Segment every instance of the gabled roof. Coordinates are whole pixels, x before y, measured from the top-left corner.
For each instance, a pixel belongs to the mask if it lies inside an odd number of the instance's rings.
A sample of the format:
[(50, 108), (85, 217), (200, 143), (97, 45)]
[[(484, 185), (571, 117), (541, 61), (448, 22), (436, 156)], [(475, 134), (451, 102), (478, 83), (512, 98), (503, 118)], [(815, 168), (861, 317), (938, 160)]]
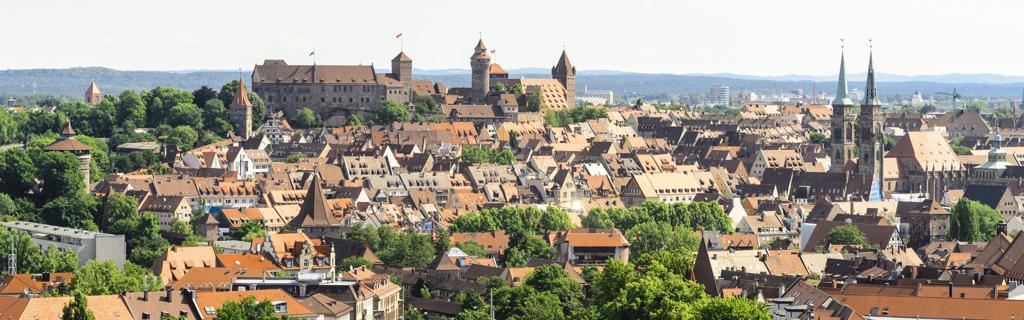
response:
[(964, 193), (961, 199), (966, 198), (972, 200), (977, 201), (994, 209), (998, 207), (1001, 199), (1009, 187), (1005, 185), (1000, 186), (996, 185), (969, 185), (964, 189)]
[(886, 154), (886, 158), (913, 158), (917, 163), (921, 170), (926, 171), (963, 170), (963, 166), (955, 153), (943, 137), (937, 132), (909, 132), (897, 142), (893, 149)]

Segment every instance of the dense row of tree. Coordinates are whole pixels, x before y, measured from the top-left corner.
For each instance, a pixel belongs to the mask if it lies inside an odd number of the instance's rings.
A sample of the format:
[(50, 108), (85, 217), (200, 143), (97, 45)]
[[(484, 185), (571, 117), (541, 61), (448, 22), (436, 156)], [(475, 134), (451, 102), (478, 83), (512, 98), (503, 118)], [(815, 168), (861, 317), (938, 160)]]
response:
[(596, 208), (581, 219), (582, 226), (590, 228), (617, 228), (625, 231), (632, 252), (638, 254), (679, 247), (695, 250), (700, 243), (694, 230), (706, 230), (732, 233), (731, 219), (716, 202), (694, 201), (695, 202), (670, 204), (659, 202), (648, 202), (626, 209), (614, 208), (604, 209)]
[(587, 121), (593, 119), (607, 118), (607, 110), (602, 107), (594, 107), (578, 106), (568, 110), (550, 110), (544, 113), (545, 124), (555, 127), (564, 127), (570, 124)]
[(487, 163), (492, 163), (506, 165), (511, 165), (515, 160), (515, 155), (509, 150), (500, 150), (492, 148), (485, 148), (474, 146), (465, 146), (462, 151), (461, 158), (464, 162), (472, 164)]
[(525, 266), (528, 261), (532, 258), (553, 259), (554, 255), (549, 245), (539, 235), (547, 232), (568, 230), (574, 225), (568, 215), (560, 209), (554, 206), (548, 206), (544, 211), (534, 207), (515, 207), (508, 206), (500, 208), (492, 208), (461, 215), (450, 224), (451, 232), (482, 232), (505, 231), (509, 238), (509, 247), (505, 252), (503, 259), (506, 266), (515, 267)]
[[(117, 142), (155, 141), (161, 136), (169, 143), (173, 143), (184, 149), (192, 148), (196, 143), (209, 143), (224, 137), (235, 128), (228, 116), (228, 109), (238, 86), (238, 80), (224, 85), (219, 92), (205, 86), (193, 92), (167, 87), (158, 87), (144, 91), (140, 94), (128, 89), (118, 95), (107, 95), (94, 107), (81, 102), (60, 102), (55, 105), (57, 112), (25, 112), (11, 113), (0, 110), (0, 145), (32, 140), (34, 136), (44, 135), (58, 130), (67, 119), (71, 119), (78, 133), (92, 137), (113, 139), (118, 135), (134, 135), (131, 139), (117, 138)], [(266, 114), (265, 103), (256, 95), (249, 91), (249, 98), (253, 105), (254, 126), (258, 126)], [(156, 135), (138, 135), (132, 131), (137, 128), (154, 128)]]
[[(693, 263), (692, 252), (684, 248), (678, 248), (671, 250), (660, 250), (643, 254), (630, 263), (623, 263), (612, 260), (601, 270), (594, 268), (586, 268), (582, 276), (591, 286), (587, 291), (558, 264), (550, 264), (539, 267), (529, 274), (522, 285), (510, 288), (502, 279), (484, 277), (478, 281), (487, 285), (493, 297), (495, 319), (572, 319), (577, 320), (600, 319), (695, 319), (699, 320), (738, 319), (770, 319), (766, 306), (756, 301), (740, 298), (720, 298), (707, 296), (700, 284), (687, 280), (686, 275)], [(478, 295), (472, 293), (455, 295), (451, 300), (462, 305), (463, 311), (455, 318), (459, 320), (480, 320), (491, 319), (489, 305)], [(420, 312), (413, 310), (406, 315), (409, 320), (424, 319)], [(433, 293), (426, 291), (413, 294), (428, 297)]]

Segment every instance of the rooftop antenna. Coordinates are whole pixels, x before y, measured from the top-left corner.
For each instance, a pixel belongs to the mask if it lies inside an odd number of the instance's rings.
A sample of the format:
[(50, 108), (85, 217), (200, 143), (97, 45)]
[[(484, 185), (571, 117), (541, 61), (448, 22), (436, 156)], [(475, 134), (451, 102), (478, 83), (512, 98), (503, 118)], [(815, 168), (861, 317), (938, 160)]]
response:
[(9, 255), (9, 271), (10, 275), (14, 275), (17, 274), (17, 253), (15, 245), (15, 241), (11, 241), (11, 252)]

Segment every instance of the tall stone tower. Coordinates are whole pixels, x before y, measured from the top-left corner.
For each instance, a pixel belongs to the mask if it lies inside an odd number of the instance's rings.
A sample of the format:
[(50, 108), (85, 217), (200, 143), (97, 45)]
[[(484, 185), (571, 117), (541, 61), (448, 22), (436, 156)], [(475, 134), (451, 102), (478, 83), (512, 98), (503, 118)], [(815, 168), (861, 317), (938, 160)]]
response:
[(242, 79), (239, 79), (239, 84), (235, 93), (234, 99), (229, 107), (229, 117), (236, 128), (236, 132), (242, 139), (250, 139), (253, 135), (253, 129), (252, 124), (253, 120), (252, 112), (253, 106), (248, 97), (248, 94)]
[(832, 132), (831, 137), (832, 159), (831, 171), (836, 172), (842, 172), (846, 164), (855, 157), (855, 153), (857, 148), (855, 140), (855, 126), (856, 114), (853, 113), (853, 103), (848, 94), (848, 91), (845, 68), (845, 58), (842, 54), (836, 96), (832, 102), (833, 112), (831, 119), (831, 126)]
[(92, 81), (86, 92), (84, 96), (87, 103), (94, 106), (99, 103), (102, 99), (102, 94), (95, 81)]
[(403, 52), (401, 52), (391, 60), (392, 75), (402, 83), (406, 91), (410, 96), (410, 102), (412, 97), (412, 59)]
[(871, 193), (870, 197), (875, 198), (877, 190), (877, 200), (881, 200), (884, 183), (883, 179), (884, 133), (884, 114), (880, 111), (881, 103), (877, 97), (877, 92), (873, 62), (873, 54), (870, 53), (864, 99), (858, 119), (860, 134), (859, 141), (860, 155), (858, 164), (859, 172), (865, 179), (871, 178)]
[(564, 49), (558, 61), (555, 66), (553, 66), (551, 70), (553, 79), (555, 79), (562, 83), (566, 90), (565, 94), (566, 101), (571, 105), (575, 105), (575, 83), (576, 69), (570, 62), (566, 52)]
[(474, 50), (474, 53), (471, 57), (472, 81), (471, 89), (473, 93), (472, 100), (479, 103), (484, 101), (490, 89), (490, 71), (491, 57), (487, 51), (487, 47), (483, 43), (481, 38)]

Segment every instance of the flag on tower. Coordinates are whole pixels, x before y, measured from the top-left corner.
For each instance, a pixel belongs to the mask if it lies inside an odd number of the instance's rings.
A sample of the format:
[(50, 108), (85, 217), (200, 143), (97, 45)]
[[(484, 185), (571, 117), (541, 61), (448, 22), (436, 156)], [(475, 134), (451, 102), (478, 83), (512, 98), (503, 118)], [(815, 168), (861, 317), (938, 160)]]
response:
[(400, 33), (396, 34), (395, 38), (401, 38), (403, 34), (404, 33)]
[(310, 52), (309, 55), (310, 56), (315, 56), (315, 50), (314, 50)]

